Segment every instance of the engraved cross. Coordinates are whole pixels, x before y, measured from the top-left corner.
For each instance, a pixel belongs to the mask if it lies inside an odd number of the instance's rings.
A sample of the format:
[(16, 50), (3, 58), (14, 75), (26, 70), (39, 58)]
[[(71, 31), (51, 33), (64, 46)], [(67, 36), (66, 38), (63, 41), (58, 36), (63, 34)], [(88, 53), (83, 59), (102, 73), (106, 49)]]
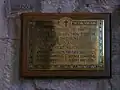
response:
[(67, 28), (68, 21), (66, 20), (65, 19), (64, 23)]

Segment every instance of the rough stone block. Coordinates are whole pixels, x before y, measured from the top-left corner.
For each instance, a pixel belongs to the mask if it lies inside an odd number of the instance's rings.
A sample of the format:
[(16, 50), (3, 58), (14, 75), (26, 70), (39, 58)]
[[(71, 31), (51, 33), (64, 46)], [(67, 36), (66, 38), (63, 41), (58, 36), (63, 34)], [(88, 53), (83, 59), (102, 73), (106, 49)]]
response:
[(13, 18), (9, 19), (8, 23), (9, 21), (8, 29), (9, 27), (8, 36), (9, 38), (14, 40), (18, 39), (16, 40), (20, 39), (21, 29), (21, 23), (19, 18)]
[(120, 53), (120, 42), (115, 42), (113, 43), (112, 44), (112, 49), (111, 47), (112, 56), (117, 55), (119, 55)]
[(5, 55), (3, 59), (4, 60), (0, 60), (0, 72), (2, 69), (2, 75), (1, 73), (0, 78), (1, 76), (0, 81), (3, 89), (1, 90), (8, 90), (8, 87), (9, 89), (12, 85), (16, 85), (17, 83), (17, 86), (20, 82), (19, 81), (19, 41), (12, 40), (8, 39), (2, 39), (2, 43), (0, 43), (0, 49), (1, 53), (0, 55)]
[(72, 0), (59, 0), (61, 1), (55, 0), (46, 0), (42, 1), (42, 2), (41, 6), (42, 4), (41, 8), (42, 6), (42, 12), (46, 12), (50, 13), (55, 12), (60, 12), (58, 11), (63, 12), (72, 12), (75, 8), (76, 7), (75, 4), (76, 6), (75, 0), (70, 1)]
[(120, 82), (120, 75), (113, 75), (112, 78), (109, 83), (110, 83), (110, 84), (112, 88), (112, 90), (120, 90), (120, 84), (119, 86)]
[(7, 47), (7, 51), (6, 56), (7, 54), (6, 60), (10, 61), (9, 62), (8, 64), (10, 68), (10, 77), (11, 83), (15, 84), (19, 83), (19, 56), (20, 52), (19, 54), (20, 45), (20, 41), (18, 40), (10, 40), (9, 38), (8, 42), (9, 40), (9, 43)]
[(120, 75), (120, 55), (114, 55), (112, 58), (112, 74), (115, 75)]
[(4, 0), (0, 0), (0, 38), (6, 38), (7, 36), (8, 29), (7, 28), (7, 21), (4, 15)]
[[(1, 39), (0, 40), (0, 71), (2, 72), (3, 69), (6, 64), (6, 60), (5, 60), (7, 49), (7, 42), (5, 40)], [(0, 75), (0, 77), (1, 77), (1, 76)]]
[(54, 90), (96, 90), (97, 86), (97, 80), (77, 80), (73, 79), (72, 81), (72, 79), (66, 80), (60, 79), (62, 80), (58, 79), (60, 80), (36, 80), (36, 84), (37, 88), (40, 88), (38, 89), (42, 88), (44, 90), (45, 88), (49, 90), (53, 89)]
[[(7, 77), (5, 76), (7, 76), (9, 75), (5, 73), (7, 72), (4, 70), (8, 63), (7, 59), (6, 61), (7, 54), (6, 56), (7, 50), (7, 46), (8, 44), (7, 39), (0, 39), (0, 84), (1, 90), (6, 90), (4, 88), (9, 86), (7, 84), (5, 87), (4, 83), (5, 83), (9, 84), (3, 80)], [(7, 78), (6, 80), (8, 81)], [(7, 71), (7, 68), (6, 69)]]
[(103, 79), (105, 80), (99, 80), (98, 85), (96, 90), (112, 90), (112, 88), (110, 84), (109, 83), (108, 79)]

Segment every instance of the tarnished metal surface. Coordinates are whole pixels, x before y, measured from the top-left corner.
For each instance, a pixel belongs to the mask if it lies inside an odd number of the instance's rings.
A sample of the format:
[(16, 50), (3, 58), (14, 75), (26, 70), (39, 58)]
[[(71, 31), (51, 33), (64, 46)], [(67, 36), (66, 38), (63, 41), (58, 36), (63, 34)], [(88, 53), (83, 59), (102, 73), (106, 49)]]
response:
[[(8, 16), (6, 17), (13, 17), (21, 13), (22, 12), (34, 11), (49, 12), (95, 12), (113, 12), (116, 6), (120, 4), (120, 0), (36, 0), (38, 1), (32, 0), (6, 0), (4, 5), (4, 0), (0, 0), (0, 48), (0, 90), (120, 90), (119, 84), (120, 80), (120, 59), (119, 61), (120, 47), (119, 45), (120, 41), (120, 34), (119, 36), (120, 31), (119, 26), (120, 22), (119, 18), (120, 18), (117, 14), (113, 15), (112, 24), (112, 34), (113, 32), (112, 39), (112, 45), (113, 43), (112, 50), (112, 61), (113, 65), (112, 69), (113, 69), (112, 74), (114, 74), (112, 79), (108, 80), (81, 80), (83, 79), (73, 80), (38, 80), (40, 79), (34, 80), (22, 80), (20, 81), (18, 77), (19, 75), (18, 71), (19, 69), (19, 63), (18, 65), (19, 60), (18, 57), (19, 53), (18, 48), (19, 50), (19, 31), (15, 31), (18, 30), (19, 23), (16, 27), (17, 29), (12, 29), (12, 25), (16, 21), (11, 18), (11, 22), (8, 19), (4, 18), (4, 15)], [(9, 28), (7, 30), (6, 25), (7, 27), (7, 22), (10, 22), (9, 24)], [(22, 10), (20, 11), (19, 12), (19, 7), (21, 3)], [(5, 7), (6, 11), (2, 10), (5, 4)], [(27, 7), (23, 7), (27, 4), (28, 3)], [(16, 6), (18, 9), (14, 10)], [(9, 1), (13, 1), (10, 4)], [(6, 32), (10, 31), (9, 32), (9, 33)]]
[(39, 70), (43, 69), (54, 70), (93, 70), (103, 70), (104, 68), (104, 63), (105, 61), (103, 60), (104, 56), (104, 49), (103, 45), (104, 41), (104, 20), (80, 20), (79, 17), (77, 19), (68, 17), (63, 17), (58, 19), (54, 19), (50, 21), (41, 21), (38, 16), (37, 18), (37, 21), (28, 22), (28, 31), (27, 29), (28, 35), (28, 54), (29, 54), (27, 59), (28, 59), (29, 64), (28, 65), (30, 70)]

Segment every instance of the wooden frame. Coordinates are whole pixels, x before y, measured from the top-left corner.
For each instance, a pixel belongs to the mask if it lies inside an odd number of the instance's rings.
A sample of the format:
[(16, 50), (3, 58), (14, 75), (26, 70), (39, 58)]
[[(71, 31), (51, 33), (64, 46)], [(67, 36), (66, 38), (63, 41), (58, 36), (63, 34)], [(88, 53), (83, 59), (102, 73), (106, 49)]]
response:
[[(21, 28), (22, 26), (21, 33), (21, 39), (20, 58), (20, 76), (23, 77), (61, 77), (71, 78), (72, 77), (98, 78), (107, 78), (111, 77), (111, 73), (110, 56), (110, 21), (111, 15), (108, 13), (58, 13), (24, 13), (22, 14), (21, 15)], [(92, 23), (89, 22), (89, 24), (93, 24), (94, 22), (91, 21), (97, 20), (100, 24), (99, 25), (102, 23), (103, 34), (102, 43), (103, 46), (101, 50), (102, 50), (104, 54), (102, 54), (103, 56), (101, 60), (102, 60), (100, 65), (102, 65), (102, 67), (98, 67), (100, 66), (97, 64), (97, 68), (95, 68), (95, 64), (94, 67), (95, 69), (90, 69), (90, 70), (88, 69), (93, 67), (92, 66), (85, 64), (90, 67), (86, 69), (71, 69), (68, 68), (67, 70), (61, 69), (62, 70), (57, 69), (53, 70), (54, 69), (38, 69), (38, 67), (42, 67), (43, 68), (42, 66), (37, 66), (37, 63), (34, 69), (32, 65), (28, 62), (34, 62), (32, 61), (28, 61), (30, 57), (27, 57), (31, 55), (30, 50), (31, 50), (32, 53), (31, 57), (33, 58), (30, 60), (34, 60), (38, 56), (34, 56), (37, 55), (33, 52), (36, 52), (37, 48), (35, 51), (36, 46), (34, 46), (35, 45), (39, 44), (38, 43), (33, 45), (34, 42), (40, 42), (35, 40), (37, 40), (37, 31), (36, 33), (34, 32), (38, 29), (30, 29), (35, 27), (29, 25), (37, 25), (36, 23), (38, 23), (35, 21), (46, 21), (58, 20), (60, 24), (61, 25), (65, 25), (63, 22), (64, 20), (68, 20), (70, 23), (70, 20), (73, 20), (71, 25), (76, 24), (77, 21), (74, 23), (73, 24), (74, 19), (76, 20), (83, 20), (82, 23), (85, 20), (90, 20)], [(44, 23), (38, 22), (39, 23), (38, 27), (42, 24), (43, 25), (41, 30), (45, 28), (45, 27), (49, 27), (47, 28), (50, 29), (53, 22), (48, 23)], [(86, 24), (86, 21), (84, 22), (86, 26), (86, 27), (90, 27)], [(70, 28), (71, 23), (67, 24), (66, 24), (68, 27), (68, 24)], [(43, 35), (44, 36), (45, 34), (46, 33), (42, 34), (39, 36)], [(46, 41), (47, 44), (43, 44), (48, 46), (48, 44)], [(80, 21), (77, 24), (77, 25), (80, 24)], [(81, 68), (87, 67), (83, 65), (83, 67)], [(31, 47), (34, 48), (34, 49), (30, 49)], [(30, 38), (30, 37), (34, 37), (35, 38)], [(33, 46), (29, 47), (32, 44)], [(42, 57), (46, 57), (48, 56), (44, 56)], [(31, 43), (30, 45), (30, 42), (33, 42)], [(48, 61), (49, 60), (45, 61), (48, 62)], [(70, 67), (70, 65), (67, 66)], [(53, 40), (52, 38), (52, 40), (51, 43)], [(55, 22), (57, 21), (53, 21)], [(33, 23), (34, 21), (35, 23)], [(28, 28), (29, 26), (29, 30)], [(61, 30), (63, 30), (62, 28)], [(71, 28), (70, 30), (72, 30)], [(104, 50), (103, 48), (104, 46)], [(60, 65), (59, 67), (61, 67)], [(71, 67), (73, 68), (73, 66)], [(45, 26), (46, 25), (48, 26)], [(100, 51), (99, 52), (100, 54)]]

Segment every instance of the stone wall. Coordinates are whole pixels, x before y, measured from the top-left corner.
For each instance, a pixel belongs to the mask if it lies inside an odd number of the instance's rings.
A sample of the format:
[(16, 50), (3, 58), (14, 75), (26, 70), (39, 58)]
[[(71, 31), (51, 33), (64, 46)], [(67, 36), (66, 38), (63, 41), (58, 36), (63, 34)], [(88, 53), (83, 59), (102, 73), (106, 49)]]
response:
[[(100, 13), (107, 12), (111, 12), (112, 14), (112, 59), (112, 78), (110, 79), (53, 79), (49, 79), (45, 80), (41, 79), (23, 80), (19, 80), (19, 54), (20, 34), (20, 26), (19, 24), (20, 20), (15, 18), (11, 16), (7, 7), (6, 4), (9, 0), (4, 1), (0, 0), (0, 90), (120, 90), (120, 84), (119, 86), (120, 80), (120, 25), (120, 20), (119, 13), (120, 12), (116, 11), (116, 7), (119, 7), (120, 1), (118, 0), (35, 0), (29, 0), (29, 3), (35, 8), (32, 10), (39, 12), (87, 12), (102, 12)], [(26, 0), (10, 0), (14, 2), (11, 3), (18, 3), (24, 1), (28, 1)], [(8, 11), (4, 12), (6, 11), (3, 9), (7, 9)]]

